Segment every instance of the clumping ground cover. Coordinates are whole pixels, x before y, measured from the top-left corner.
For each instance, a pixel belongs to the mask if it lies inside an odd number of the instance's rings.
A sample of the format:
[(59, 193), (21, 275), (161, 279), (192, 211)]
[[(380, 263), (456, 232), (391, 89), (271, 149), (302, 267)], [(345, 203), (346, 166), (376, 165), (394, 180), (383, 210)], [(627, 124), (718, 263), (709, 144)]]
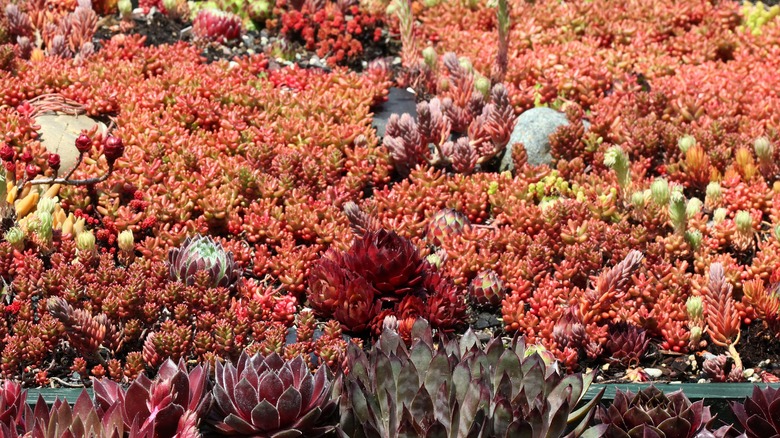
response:
[[(390, 0), (139, 0), (0, 0), (0, 278), (0, 437), (156, 437), (243, 436), (266, 437), (780, 437), (780, 366), (780, 62), (780, 7), (723, 0)], [(591, 384), (628, 382), (755, 382), (753, 395), (731, 407), (736, 424), (723, 424), (704, 403), (650, 385), (607, 401), (585, 395)], [(75, 400), (28, 400), (26, 388), (92, 388)]]

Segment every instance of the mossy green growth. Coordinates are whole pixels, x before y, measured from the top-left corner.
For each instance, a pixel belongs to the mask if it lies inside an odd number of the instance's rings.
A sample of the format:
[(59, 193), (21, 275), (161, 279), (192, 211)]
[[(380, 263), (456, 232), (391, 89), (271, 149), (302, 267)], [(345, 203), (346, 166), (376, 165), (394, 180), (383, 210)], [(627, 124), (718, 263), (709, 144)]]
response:
[(755, 3), (746, 2), (742, 5), (741, 12), (743, 16), (743, 20), (741, 28), (749, 30), (754, 35), (760, 35), (762, 32), (762, 27), (776, 18), (780, 13), (780, 5), (768, 7), (760, 1)]
[(265, 20), (271, 17), (273, 5), (272, 0), (210, 0), (206, 1), (190, 1), (187, 3), (194, 18), (200, 10), (209, 9), (216, 9), (232, 13), (241, 17), (244, 27), (250, 31), (263, 27)]

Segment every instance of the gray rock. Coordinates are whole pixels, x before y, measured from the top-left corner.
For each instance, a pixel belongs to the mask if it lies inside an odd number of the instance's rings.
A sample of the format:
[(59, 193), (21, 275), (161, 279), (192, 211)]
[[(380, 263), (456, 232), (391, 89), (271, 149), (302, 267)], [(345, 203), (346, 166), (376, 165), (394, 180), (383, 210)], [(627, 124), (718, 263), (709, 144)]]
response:
[(386, 124), (390, 117), (394, 113), (401, 115), (407, 113), (416, 118), (416, 102), (414, 94), (404, 89), (394, 87), (389, 90), (388, 99), (382, 105), (375, 109), (372, 125), (377, 129), (377, 135), (380, 139), (384, 137)]
[[(555, 132), (558, 127), (569, 124), (565, 114), (548, 107), (537, 107), (525, 111), (518, 117), (517, 122), (511, 135), (508, 147), (501, 160), (500, 171), (512, 170), (514, 166), (512, 159), (511, 145), (518, 142), (523, 144), (526, 150), (528, 158), (528, 163), (533, 165), (552, 164), (552, 157), (550, 151), (549, 135)], [(585, 130), (589, 129), (591, 123), (584, 121)]]
[(61, 170), (60, 174), (66, 174), (77, 164), (79, 153), (75, 146), (75, 140), (80, 134), (82, 130), (91, 130), (96, 124), (98, 127), (98, 131), (105, 134), (107, 128), (104, 124), (84, 115), (77, 116), (61, 113), (47, 113), (37, 116), (35, 119), (36, 123), (40, 126), (41, 142), (48, 152), (59, 154), (61, 159)]
[(501, 323), (497, 317), (494, 313), (486, 312), (480, 312), (477, 316), (475, 323), (474, 321), (473, 328), (476, 330), (481, 330), (485, 329), (501, 327)]

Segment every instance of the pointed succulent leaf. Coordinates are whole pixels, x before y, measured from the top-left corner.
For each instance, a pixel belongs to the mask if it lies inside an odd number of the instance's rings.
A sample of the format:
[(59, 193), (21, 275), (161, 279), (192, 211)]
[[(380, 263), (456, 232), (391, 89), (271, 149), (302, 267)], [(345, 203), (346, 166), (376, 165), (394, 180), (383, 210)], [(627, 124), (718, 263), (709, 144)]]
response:
[(568, 391), (564, 391), (565, 397), (553, 396), (551, 395), (547, 402), (548, 404), (548, 409), (544, 418), (545, 431), (547, 436), (554, 436), (558, 437), (562, 436), (568, 425), (567, 421), (569, 413), (571, 409), (571, 405), (569, 401)]
[(431, 348), (424, 343), (420, 343), (413, 346), (410, 352), (410, 359), (413, 363), (415, 367), (421, 375), (425, 375), (433, 357), (433, 352)]
[(277, 402), (277, 407), (280, 417), (280, 424), (283, 426), (292, 424), (299, 416), (302, 405), (302, 396), (295, 387), (289, 386), (284, 392)]
[(628, 434), (630, 438), (665, 438), (662, 432), (653, 426), (651, 425), (644, 424), (629, 430)]
[(397, 388), (397, 394), (396, 399), (398, 404), (410, 406), (410, 405), (420, 386), (419, 375), (417, 370), (414, 364), (410, 362), (406, 366), (401, 369), (396, 382)]
[(657, 426), (660, 431), (664, 433), (665, 437), (671, 437), (676, 436), (683, 437), (687, 437), (691, 436), (691, 424), (687, 421), (678, 417), (673, 417), (662, 422)]
[(475, 422), (478, 417), (484, 421), (484, 412), (480, 413), (486, 407), (490, 397), (489, 391), (486, 385), (478, 381), (472, 381), (469, 386), (462, 403), (460, 407), (460, 422), (458, 426), (458, 437), (467, 437)]
[[(527, 386), (526, 393), (529, 397), (535, 397), (533, 386), (534, 381), (530, 386), (525, 380), (521, 368), (521, 360), (513, 350), (505, 350), (498, 360), (493, 376), (493, 388), (498, 387), (505, 374), (509, 379), (512, 384), (511, 393), (516, 394), (519, 390), (521, 385)], [(541, 368), (532, 368), (538, 372), (534, 375), (541, 381)], [(532, 379), (533, 377), (528, 378)]]
[(450, 431), (452, 424), (451, 426), (450, 398), (449, 396), (451, 392), (447, 382), (442, 382), (437, 391), (434, 399), (435, 403), (434, 404), (433, 415), (434, 419), (445, 426)]
[(414, 418), (420, 421), (433, 413), (434, 409), (433, 401), (425, 386), (421, 386), (415, 396), (409, 409)]
[(571, 425), (579, 421), (579, 424), (575, 427), (573, 431), (575, 437), (586, 430), (596, 412), (596, 408), (600, 402), (605, 392), (606, 388), (602, 388), (596, 396), (580, 408), (570, 414), (566, 422)]
[(256, 432), (256, 427), (251, 424), (240, 417), (234, 414), (229, 414), (224, 420), (224, 424), (227, 428), (218, 428), (227, 433), (236, 432), (240, 434), (250, 435)]
[(426, 320), (422, 318), (418, 318), (415, 322), (412, 327), (411, 334), (411, 338), (416, 345), (418, 342), (424, 344), (430, 348), (433, 346), (433, 341), (432, 330), (429, 324)]
[(470, 327), (463, 335), (460, 339), (459, 344), (459, 349), (462, 355), (474, 347), (481, 348), (481, 344), (473, 331)]
[(653, 425), (652, 417), (649, 416), (642, 408), (638, 406), (634, 406), (627, 411), (623, 416), (625, 422), (627, 427), (632, 430), (638, 426), (648, 424)]
[(457, 400), (464, 400), (467, 391), (472, 380), (472, 373), (471, 368), (467, 362), (460, 362), (455, 367), (452, 373), (452, 384)]
[(428, 393), (436, 391), (442, 378), (448, 378), (451, 374), (450, 364), (447, 357), (443, 351), (439, 350), (434, 356), (427, 370), (424, 381), (424, 385)]

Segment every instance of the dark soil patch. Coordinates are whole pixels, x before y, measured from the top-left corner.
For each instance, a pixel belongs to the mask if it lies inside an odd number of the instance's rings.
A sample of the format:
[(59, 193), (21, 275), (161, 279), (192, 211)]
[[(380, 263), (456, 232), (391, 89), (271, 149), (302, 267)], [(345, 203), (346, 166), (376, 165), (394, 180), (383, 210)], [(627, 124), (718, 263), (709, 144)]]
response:
[(145, 46), (157, 46), (165, 44), (174, 44), (179, 41), (186, 41), (190, 38), (183, 36), (182, 30), (189, 28), (191, 24), (169, 19), (167, 16), (157, 13), (151, 16), (132, 20), (132, 27), (128, 28), (112, 17), (108, 18), (95, 34), (95, 38), (99, 40), (108, 40), (115, 35), (120, 34), (137, 34), (146, 37)]
[(774, 368), (775, 371), (780, 371), (780, 341), (772, 332), (766, 331), (760, 321), (756, 321), (742, 331), (739, 342), (736, 346), (746, 367), (753, 367), (764, 361), (768, 360), (771, 362), (770, 366), (765, 368)]

